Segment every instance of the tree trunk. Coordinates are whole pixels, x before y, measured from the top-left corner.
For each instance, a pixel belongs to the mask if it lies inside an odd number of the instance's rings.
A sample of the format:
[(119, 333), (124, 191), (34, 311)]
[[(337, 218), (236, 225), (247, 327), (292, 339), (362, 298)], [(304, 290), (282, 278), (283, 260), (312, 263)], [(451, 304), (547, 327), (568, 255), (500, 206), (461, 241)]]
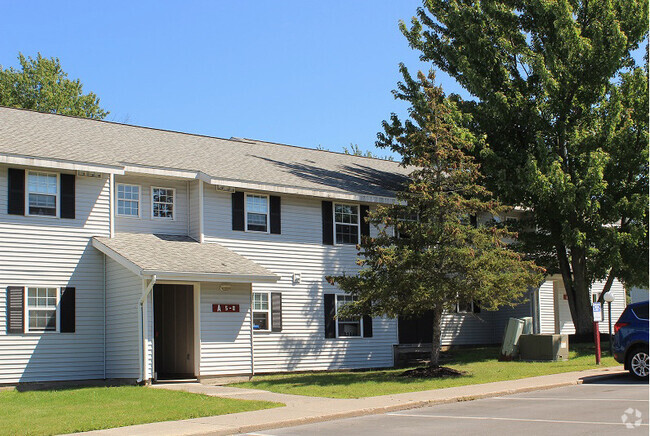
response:
[(432, 346), (431, 357), (429, 365), (431, 367), (439, 367), (439, 361), (441, 345), (441, 328), (442, 316), (443, 314), (441, 309), (435, 308), (433, 311), (432, 332), (433, 330), (432, 341)]
[(571, 251), (571, 258), (569, 259), (566, 246), (562, 243), (560, 223), (554, 223), (551, 228), (551, 233), (555, 241), (555, 246), (558, 263), (567, 297), (572, 318), (577, 335), (582, 336), (586, 336), (593, 333), (593, 317), (589, 295), (589, 284), (586, 280), (586, 260), (583, 249), (573, 247)]

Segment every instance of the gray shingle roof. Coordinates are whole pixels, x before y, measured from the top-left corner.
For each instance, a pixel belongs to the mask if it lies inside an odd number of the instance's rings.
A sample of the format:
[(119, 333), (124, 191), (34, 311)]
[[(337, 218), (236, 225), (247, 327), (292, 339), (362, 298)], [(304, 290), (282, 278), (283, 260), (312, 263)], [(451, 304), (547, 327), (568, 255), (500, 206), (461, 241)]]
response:
[(103, 237), (93, 237), (93, 246), (116, 260), (121, 257), (140, 270), (142, 275), (150, 275), (155, 273), (162, 276), (204, 276), (208, 279), (217, 277), (228, 282), (228, 276), (232, 276), (234, 282), (238, 278), (242, 281), (276, 281), (279, 277), (252, 261), (216, 243), (199, 243), (186, 236), (146, 234), (118, 233), (113, 238)]
[(245, 139), (223, 139), (66, 116), (39, 113), (32, 111), (0, 107), (0, 153), (115, 166), (132, 165), (200, 171), (214, 178), (325, 191), (391, 197), (409, 171), (395, 162)]

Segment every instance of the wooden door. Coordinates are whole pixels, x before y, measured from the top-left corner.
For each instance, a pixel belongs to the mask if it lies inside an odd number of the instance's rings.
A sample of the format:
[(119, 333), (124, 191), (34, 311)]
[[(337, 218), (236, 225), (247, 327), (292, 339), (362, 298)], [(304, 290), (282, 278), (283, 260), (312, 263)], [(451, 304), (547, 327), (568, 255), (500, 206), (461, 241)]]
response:
[(193, 285), (178, 285), (156, 284), (154, 288), (154, 329), (155, 369), (158, 379), (194, 378), (194, 322)]

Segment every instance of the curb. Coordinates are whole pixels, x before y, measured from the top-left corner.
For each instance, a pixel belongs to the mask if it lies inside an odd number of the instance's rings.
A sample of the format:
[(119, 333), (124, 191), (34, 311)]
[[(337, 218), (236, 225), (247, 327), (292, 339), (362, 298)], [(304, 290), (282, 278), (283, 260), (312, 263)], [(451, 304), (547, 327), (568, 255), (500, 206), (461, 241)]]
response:
[[(217, 436), (223, 436), (244, 433), (309, 424), (347, 418), (380, 414), (410, 409), (420, 408), (435, 405), (462, 402), (527, 392), (544, 390), (562, 387), (573, 386), (583, 384), (583, 380), (579, 379), (572, 381), (521, 388), (517, 388), (498, 391), (475, 395), (464, 395), (453, 397), (431, 400), (413, 401), (397, 405), (354, 410), (349, 412), (342, 412), (319, 416), (302, 418), (289, 419), (279, 422), (260, 424), (245, 425), (225, 430), (212, 429), (200, 434), (209, 434)], [(620, 375), (620, 373), (593, 377), (611, 378)]]

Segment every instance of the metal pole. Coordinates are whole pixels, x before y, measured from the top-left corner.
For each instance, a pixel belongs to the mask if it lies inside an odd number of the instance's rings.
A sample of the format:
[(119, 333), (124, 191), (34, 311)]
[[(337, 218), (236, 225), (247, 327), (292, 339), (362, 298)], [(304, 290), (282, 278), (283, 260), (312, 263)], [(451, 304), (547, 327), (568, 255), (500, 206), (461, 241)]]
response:
[(612, 328), (611, 307), (611, 302), (612, 301), (608, 302), (608, 310), (609, 338), (609, 342), (610, 356), (613, 356), (613, 343)]
[(600, 366), (601, 358), (601, 348), (600, 339), (599, 328), (599, 324), (598, 322), (594, 322), (594, 339), (596, 347), (596, 364)]

